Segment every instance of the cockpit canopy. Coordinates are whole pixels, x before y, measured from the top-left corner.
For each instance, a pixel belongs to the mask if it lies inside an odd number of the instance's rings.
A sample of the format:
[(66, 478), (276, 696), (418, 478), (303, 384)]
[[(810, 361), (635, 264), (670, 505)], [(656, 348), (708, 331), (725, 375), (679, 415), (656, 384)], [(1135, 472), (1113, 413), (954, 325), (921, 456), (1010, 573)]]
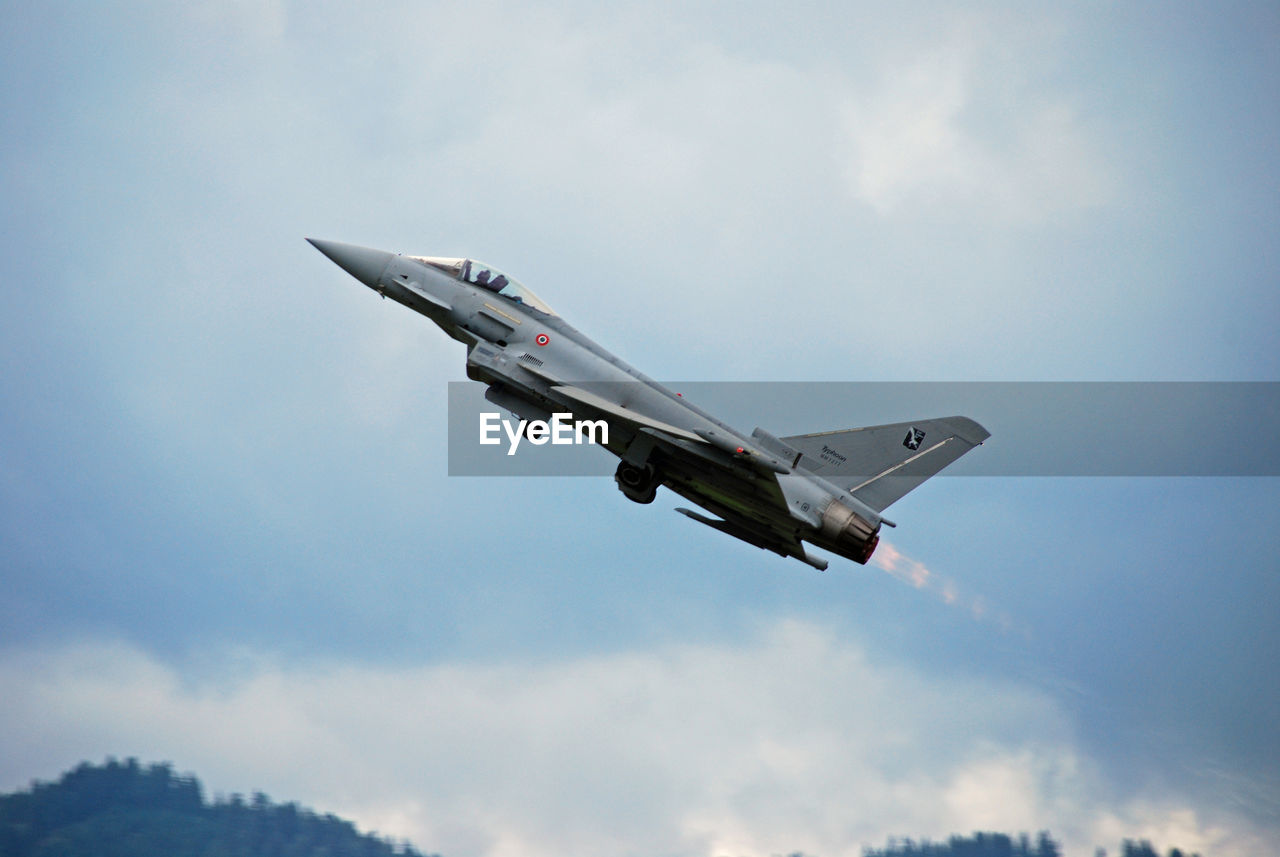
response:
[(548, 315), (557, 315), (554, 311), (529, 289), (495, 267), (474, 259), (464, 258), (412, 256), (408, 258), (434, 267), (461, 281), (495, 292), (517, 303)]

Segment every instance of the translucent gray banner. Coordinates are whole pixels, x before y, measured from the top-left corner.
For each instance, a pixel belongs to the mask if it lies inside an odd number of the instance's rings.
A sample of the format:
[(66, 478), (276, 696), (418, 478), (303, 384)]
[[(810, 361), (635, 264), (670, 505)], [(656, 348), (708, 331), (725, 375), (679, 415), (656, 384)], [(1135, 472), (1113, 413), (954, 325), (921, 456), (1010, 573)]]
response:
[[(756, 425), (781, 436), (958, 415), (967, 416), (982, 424), (993, 436), (943, 472), (945, 476), (1280, 476), (1280, 382), (692, 382), (665, 385), (747, 436)], [(499, 444), (480, 444), (481, 414), (498, 414), (502, 420), (518, 421), (484, 397), (485, 386), (471, 382), (453, 382), (449, 390), (448, 474), (459, 476), (518, 475), (556, 476), (611, 475), (617, 460), (598, 446), (519, 443), (512, 456), (507, 436), (498, 427)]]

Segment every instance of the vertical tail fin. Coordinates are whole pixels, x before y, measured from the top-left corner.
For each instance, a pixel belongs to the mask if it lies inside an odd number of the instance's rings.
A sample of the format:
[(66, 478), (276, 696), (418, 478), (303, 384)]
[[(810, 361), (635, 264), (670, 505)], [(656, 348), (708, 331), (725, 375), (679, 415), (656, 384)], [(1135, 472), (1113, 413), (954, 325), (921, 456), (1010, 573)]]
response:
[(849, 491), (877, 512), (883, 510), (935, 474), (990, 437), (990, 433), (975, 421), (961, 416), (951, 417), (785, 437), (779, 439), (800, 453), (797, 466), (805, 468)]

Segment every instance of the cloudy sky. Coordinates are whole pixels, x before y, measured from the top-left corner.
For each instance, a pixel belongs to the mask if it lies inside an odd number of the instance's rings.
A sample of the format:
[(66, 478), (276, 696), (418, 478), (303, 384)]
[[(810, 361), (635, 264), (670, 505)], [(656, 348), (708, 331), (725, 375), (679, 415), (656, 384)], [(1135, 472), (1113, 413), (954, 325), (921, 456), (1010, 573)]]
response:
[[(825, 575), (718, 535), (673, 514), (670, 494), (647, 508), (626, 502), (609, 479), (446, 476), (447, 383), (463, 380), (463, 350), (424, 320), (361, 287), (302, 241), (310, 235), (412, 253), (477, 256), (514, 273), (582, 330), (656, 378), (695, 381), (1279, 381), (1280, 14), (1273, 4), (716, 4), (254, 3), (7, 3), (0, 53), (0, 219), (0, 789), (111, 755), (170, 761), (220, 794), (261, 789), (452, 856), (854, 854), (889, 837), (1049, 829), (1077, 855), (1136, 836), (1227, 857), (1263, 853), (1280, 833), (1279, 483), (1273, 478), (938, 478), (892, 508), (898, 523), (869, 567), (836, 561)], [(778, 434), (844, 427), (768, 424)]]

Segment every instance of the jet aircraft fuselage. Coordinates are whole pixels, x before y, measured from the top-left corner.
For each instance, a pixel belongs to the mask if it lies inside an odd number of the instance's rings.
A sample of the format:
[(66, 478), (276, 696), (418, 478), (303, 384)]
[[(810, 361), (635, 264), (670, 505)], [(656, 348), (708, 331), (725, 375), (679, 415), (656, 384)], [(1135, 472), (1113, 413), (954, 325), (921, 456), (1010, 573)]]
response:
[(307, 239), (321, 252), (372, 290), (421, 313), (467, 347), (466, 376), (487, 385), (486, 399), (522, 418), (547, 421), (554, 412), (609, 424), (607, 449), (621, 460), (614, 478), (623, 494), (635, 502), (650, 503), (663, 485), (717, 517), (679, 508), (684, 515), (756, 546), (825, 569), (828, 562), (805, 551), (803, 541), (864, 564), (874, 552), (882, 525), (894, 525), (880, 514), (884, 508), (990, 436), (980, 425), (962, 416), (778, 438), (759, 428), (746, 436), (627, 364), (565, 322), (530, 290), (492, 266), (472, 259), (400, 255), (344, 243)]

